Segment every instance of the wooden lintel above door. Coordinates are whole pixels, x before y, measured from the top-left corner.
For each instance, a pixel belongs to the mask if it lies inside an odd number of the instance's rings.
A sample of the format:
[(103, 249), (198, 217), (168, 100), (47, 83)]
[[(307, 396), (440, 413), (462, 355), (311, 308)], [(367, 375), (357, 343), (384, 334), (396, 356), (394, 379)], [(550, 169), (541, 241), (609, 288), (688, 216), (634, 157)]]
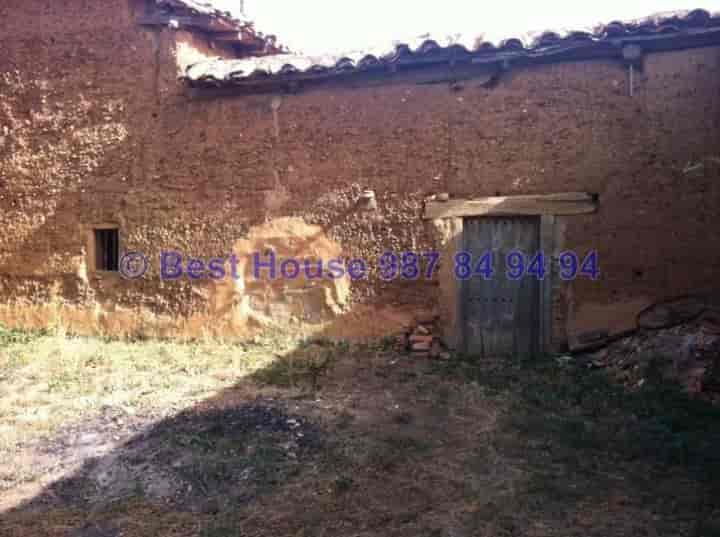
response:
[(545, 195), (526, 195), (499, 197), (490, 197), (471, 199), (453, 199), (446, 201), (428, 201), (425, 206), (424, 219), (433, 219), (484, 216), (523, 215), (575, 215), (592, 213), (596, 211), (598, 206), (597, 197), (588, 193), (579, 193), (560, 193)]

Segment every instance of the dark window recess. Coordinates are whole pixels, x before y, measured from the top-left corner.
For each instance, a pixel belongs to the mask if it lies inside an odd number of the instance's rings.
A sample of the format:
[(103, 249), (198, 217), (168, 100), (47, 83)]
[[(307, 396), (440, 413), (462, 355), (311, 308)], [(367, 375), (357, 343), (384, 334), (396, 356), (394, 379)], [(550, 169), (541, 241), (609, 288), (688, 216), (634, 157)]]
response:
[(95, 229), (95, 236), (96, 270), (107, 271), (119, 271), (119, 231), (116, 229)]

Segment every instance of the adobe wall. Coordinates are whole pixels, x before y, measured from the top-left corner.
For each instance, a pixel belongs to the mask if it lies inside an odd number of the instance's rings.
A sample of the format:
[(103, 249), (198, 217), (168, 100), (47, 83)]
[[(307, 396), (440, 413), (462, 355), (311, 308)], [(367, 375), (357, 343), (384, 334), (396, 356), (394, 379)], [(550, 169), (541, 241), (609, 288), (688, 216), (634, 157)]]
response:
[[(441, 232), (421, 218), (423, 199), (440, 191), (459, 197), (586, 191), (599, 194), (598, 214), (562, 218), (561, 233), (567, 250), (599, 250), (603, 278), (599, 283), (581, 279), (557, 289), (557, 340), (577, 326), (593, 328), (609, 319), (629, 318), (646, 302), (714, 285), (720, 264), (718, 224), (720, 133), (720, 47), (650, 55), (630, 97), (626, 69), (611, 62), (558, 64), (511, 71), (489, 90), (478, 80), (465, 81), (458, 92), (443, 84), (421, 85), (410, 83), (327, 87), (292, 94), (192, 98), (176, 79), (179, 58), (212, 53), (198, 45), (187, 56), (168, 33), (138, 28), (131, 17), (140, 3), (69, 2), (61, 8), (50, 1), (39, 15), (15, 0), (0, 9), (0, 20), (11, 21), (2, 38), (0, 102), (0, 226), (0, 321), (28, 326), (59, 322), (74, 331), (159, 335), (246, 334), (247, 318), (238, 307), (246, 287), (200, 281), (159, 281), (157, 259), (163, 249), (205, 258), (230, 255), (252, 230), (282, 218), (283, 237), (256, 237), (253, 244), (295, 244), (295, 228), (304, 239), (318, 233), (348, 256), (374, 260), (387, 250), (424, 252), (438, 248)], [(333, 301), (344, 308), (308, 323), (332, 335), (378, 335), (396, 330), (412, 312), (437, 302), (438, 281), (385, 284), (374, 275), (367, 281), (352, 282), (350, 295)], [(87, 270), (88, 231), (105, 222), (120, 227), (122, 251), (142, 251), (154, 263), (146, 278), (134, 281)], [(263, 309), (269, 318), (287, 316), (294, 295), (288, 291)], [(364, 189), (375, 190), (379, 208), (374, 215), (352, 210)], [(305, 328), (307, 315), (292, 315), (276, 329)], [(703, 165), (683, 174), (688, 163)], [(11, 22), (21, 14), (24, 26)]]
[(143, 304), (148, 293), (112, 281), (94, 279), (87, 269), (87, 234), (94, 224), (108, 222), (125, 223), (125, 199), (134, 199), (145, 183), (154, 179), (148, 174), (147, 146), (158, 141), (155, 134), (166, 97), (177, 89), (173, 42), (170, 32), (140, 28), (135, 21), (146, 5), (141, 0), (53, 1), (5, 0), (0, 7), (0, 137), (0, 293), (4, 304), (1, 316), (6, 323), (33, 326), (64, 323), (79, 331), (93, 331), (98, 311), (112, 311), (116, 304)]
[[(175, 179), (186, 185), (202, 184), (204, 198), (213, 199), (221, 214), (250, 226), (272, 216), (295, 215), (330, 227), (329, 235), (341, 242), (349, 256), (376, 259), (386, 250), (435, 250), (442, 232), (420, 219), (422, 202), (427, 196), (447, 191), (453, 198), (582, 191), (599, 194), (600, 209), (596, 214), (559, 218), (560, 247), (583, 254), (597, 248), (603, 276), (599, 283), (584, 279), (556, 286), (555, 335), (560, 341), (570, 333), (606, 328), (615, 333), (631, 327), (637, 313), (648, 304), (661, 299), (715, 286), (720, 262), (719, 213), (720, 47), (650, 55), (630, 97), (627, 68), (604, 61), (543, 66), (509, 72), (496, 87), (485, 89), (481, 80), (464, 82), (460, 91), (451, 91), (446, 84), (424, 85), (406, 84), (318, 89), (291, 95), (240, 96), (186, 102), (183, 144), (173, 155)], [(380, 304), (415, 303), (437, 298), (437, 284), (386, 284), (373, 280), (353, 284), (355, 300), (373, 300)], [(343, 213), (365, 188), (375, 190), (379, 206), (377, 222), (362, 213)]]

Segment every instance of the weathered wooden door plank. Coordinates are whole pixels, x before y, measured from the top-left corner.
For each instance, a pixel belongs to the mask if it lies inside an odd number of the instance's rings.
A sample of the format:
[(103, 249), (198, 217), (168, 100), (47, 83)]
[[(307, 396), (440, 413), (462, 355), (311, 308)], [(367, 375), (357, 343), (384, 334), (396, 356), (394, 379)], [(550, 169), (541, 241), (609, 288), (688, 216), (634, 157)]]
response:
[(462, 339), (464, 351), (468, 354), (482, 356), (498, 356), (502, 355), (529, 356), (538, 352), (540, 344), (540, 282), (532, 276), (526, 276), (517, 281), (506, 276), (506, 260), (511, 251), (522, 251), (530, 261), (540, 248), (540, 219), (536, 217), (465, 218), (463, 229), (463, 249), (472, 255), (474, 265), (481, 256), (489, 251), (493, 251), (495, 275), (491, 280), (485, 280), (477, 274), (460, 285)]

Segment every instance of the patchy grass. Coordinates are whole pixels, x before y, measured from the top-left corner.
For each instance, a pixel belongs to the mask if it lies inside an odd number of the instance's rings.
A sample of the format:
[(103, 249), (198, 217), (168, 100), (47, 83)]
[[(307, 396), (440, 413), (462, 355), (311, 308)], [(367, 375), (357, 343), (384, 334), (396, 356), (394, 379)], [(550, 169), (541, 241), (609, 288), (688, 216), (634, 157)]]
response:
[[(473, 536), (637, 535), (720, 536), (720, 411), (654, 379), (630, 393), (601, 373), (553, 359), (480, 361), (461, 358), (439, 363), (395, 354), (386, 342), (371, 346), (339, 345), (322, 340), (294, 343), (273, 339), (248, 347), (207, 343), (117, 342), (36, 335), (7, 343), (0, 350), (3, 389), (13, 389), (13, 395), (0, 397), (16, 427), (32, 436), (64, 421), (78, 421), (77, 409), (89, 416), (106, 404), (179, 410), (166, 417), (152, 417), (143, 433), (90, 461), (39, 495), (32, 506), (3, 513), (0, 529), (12, 535), (97, 535), (83, 528), (104, 528), (106, 534), (212, 537), (251, 535), (295, 536), (372, 535), (455, 537)], [(17, 419), (21, 410), (51, 402), (61, 417), (34, 428)], [(63, 454), (79, 450), (73, 444)]]
[[(720, 535), (720, 451), (720, 409), (690, 398), (677, 385), (663, 382), (659, 376), (639, 391), (629, 392), (610, 382), (603, 372), (592, 371), (546, 358), (523, 362), (476, 363), (461, 361), (437, 365), (440, 374), (471, 379), (496, 397), (511, 401), (493, 445), (507, 456), (521, 460), (528, 479), (523, 494), (511, 501), (480, 511), (480, 518), (495, 520), (505, 517), (511, 519), (520, 509), (535, 517), (546, 517), (549, 512), (563, 513), (569, 505), (602, 506), (620, 506), (621, 518), (615, 522), (634, 528), (632, 517), (640, 509), (651, 513), (652, 525), (659, 534)], [(645, 534), (655, 534), (644, 528)]]
[[(291, 342), (276, 339), (259, 342), (253, 345), (235, 345), (212, 342), (178, 343), (159, 341), (137, 342), (10, 331), (0, 328), (0, 453), (12, 450), (17, 445), (54, 432), (58, 427), (91, 418), (107, 407), (121, 407), (130, 413), (178, 410), (211, 396), (247, 376), (267, 368), (292, 347)], [(300, 374), (286, 373), (282, 359), (274, 368), (276, 375), (302, 379), (309, 366), (298, 360), (293, 361)]]
[(334, 365), (338, 357), (348, 353), (351, 347), (345, 342), (333, 342), (323, 339), (315, 340), (301, 341), (293, 352), (276, 354), (275, 359), (266, 367), (257, 370), (253, 375), (253, 379), (259, 383), (287, 388), (304, 385), (315, 391), (319, 388), (322, 379)]
[(47, 334), (43, 331), (38, 331), (34, 332), (8, 328), (0, 325), (0, 348), (13, 344), (26, 344), (33, 340)]

